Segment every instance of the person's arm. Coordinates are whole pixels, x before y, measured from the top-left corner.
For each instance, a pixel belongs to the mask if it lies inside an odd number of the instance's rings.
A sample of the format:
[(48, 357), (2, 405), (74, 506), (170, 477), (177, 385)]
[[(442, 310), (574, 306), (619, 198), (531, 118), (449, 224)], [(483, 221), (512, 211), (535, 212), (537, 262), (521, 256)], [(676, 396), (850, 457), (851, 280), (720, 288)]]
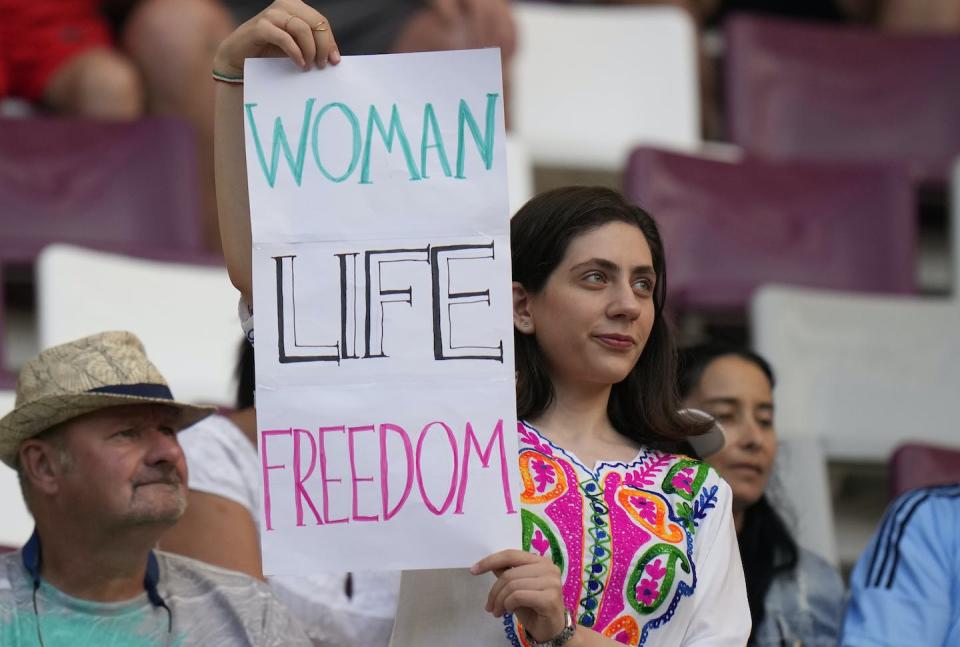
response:
[[(215, 106), (215, 169), (220, 235), (227, 269), (232, 282), (249, 305), (253, 305), (251, 260), (252, 248), (244, 144), (243, 105), (243, 84), (217, 83)], [(328, 63), (337, 64), (340, 59), (332, 29), (322, 14), (298, 0), (275, 0), (268, 8), (239, 27), (220, 44), (214, 59), (214, 71), (229, 77), (242, 77), (246, 58), (269, 57), (287, 57), (301, 69), (322, 68)]]
[(163, 550), (195, 559), (224, 568), (241, 572), (256, 578), (263, 580), (262, 568), (257, 527), (249, 510), (240, 504), (224, 497), (190, 489), (187, 510), (175, 526), (162, 537), (159, 546)]
[(689, 627), (684, 638), (683, 647), (711, 647), (715, 645), (745, 645), (751, 632), (751, 620), (744, 576), (732, 514), (732, 493), (728, 484), (715, 476), (719, 488), (716, 515), (709, 519), (705, 525), (697, 531), (697, 540), (702, 546), (700, 554), (696, 560), (698, 579), (693, 596), (694, 607)]
[[(497, 578), (489, 593), (486, 610), (498, 618), (507, 612), (514, 613), (527, 632), (537, 641), (544, 642), (558, 636), (564, 628), (565, 619), (561, 572), (549, 558), (515, 549), (508, 549), (491, 555), (481, 560), (470, 569), (472, 574), (493, 573)], [(614, 647), (622, 644), (579, 625), (565, 647)]]
[(841, 644), (846, 647), (917, 645), (945, 645), (949, 630), (956, 617), (951, 591), (955, 590), (959, 573), (957, 563), (960, 486), (952, 486), (953, 498), (947, 497), (945, 488), (926, 488), (907, 493), (892, 504), (868, 548), (861, 556), (850, 578), (851, 593), (843, 624)]

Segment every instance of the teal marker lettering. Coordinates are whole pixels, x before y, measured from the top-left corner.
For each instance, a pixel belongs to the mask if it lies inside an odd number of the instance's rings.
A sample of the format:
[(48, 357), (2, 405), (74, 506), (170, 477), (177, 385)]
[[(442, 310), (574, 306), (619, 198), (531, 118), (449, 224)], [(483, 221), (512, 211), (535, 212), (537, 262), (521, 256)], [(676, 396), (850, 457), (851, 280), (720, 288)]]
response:
[[(432, 103), (426, 103), (424, 109), (423, 125), (421, 143), (421, 161), (420, 174), (425, 180), (429, 177), (427, 171), (427, 153), (428, 149), (435, 148), (437, 152), (437, 156), (444, 174), (447, 178), (451, 176), (451, 172), (444, 146), (441, 132), (437, 120)], [(431, 134), (434, 143), (429, 143)]]
[(491, 170), (493, 161), (496, 107), (498, 93), (488, 93), (485, 120), (485, 134), (481, 137), (477, 123), (465, 100), (461, 99), (459, 104), (458, 127), (458, 146), (456, 179), (465, 179), (464, 171), (465, 167), (465, 124), (469, 127), (472, 137), (479, 151), (486, 170)]
[[(361, 150), (361, 135), (359, 122), (356, 116), (349, 107), (342, 103), (337, 102), (325, 105), (318, 113), (313, 123), (312, 134), (312, 150), (315, 162), (323, 175), (329, 180), (336, 183), (342, 182), (350, 176), (359, 162)], [(325, 167), (320, 158), (318, 140), (318, 129), (320, 121), (325, 114), (332, 108), (336, 108), (342, 112), (351, 126), (352, 132), (352, 149), (351, 160), (345, 172), (339, 176), (333, 176)]]
[(421, 180), (420, 175), (417, 171), (408, 140), (404, 131), (396, 104), (392, 104), (389, 131), (386, 130), (375, 106), (371, 105), (368, 115), (368, 120), (361, 164), (361, 184), (371, 184), (370, 173), (370, 158), (373, 130), (375, 125), (378, 130), (388, 152), (392, 152), (394, 137), (398, 138), (410, 175), (410, 180)]
[(267, 166), (256, 123), (253, 117), (253, 109), (257, 104), (245, 104), (245, 109), (261, 168), (270, 187), (274, 188), (278, 169), (278, 164), (281, 147), (288, 164), (291, 168), (296, 184), (300, 187), (302, 176), (307, 142), (308, 126), (315, 101), (312, 97), (305, 104), (304, 118), (301, 127), (296, 159), (290, 149), (280, 117), (276, 117), (274, 122), (273, 143), (270, 167)]

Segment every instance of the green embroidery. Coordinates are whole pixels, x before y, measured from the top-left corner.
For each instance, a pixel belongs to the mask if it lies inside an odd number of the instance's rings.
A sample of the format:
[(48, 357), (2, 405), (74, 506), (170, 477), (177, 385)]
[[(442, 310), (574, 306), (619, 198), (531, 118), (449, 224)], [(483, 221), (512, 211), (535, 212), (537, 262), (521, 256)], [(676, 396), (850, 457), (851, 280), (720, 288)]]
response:
[(531, 544), (534, 532), (536, 529), (540, 530), (548, 543), (553, 563), (563, 572), (565, 563), (562, 549), (558, 540), (546, 522), (535, 514), (525, 509), (521, 509), (522, 539), (522, 549), (527, 552), (531, 552)]
[[(657, 544), (649, 549), (638, 561), (627, 582), (626, 597), (633, 609), (642, 614), (650, 614), (662, 604), (671, 592), (676, 573), (676, 566), (678, 562), (685, 573), (690, 573), (690, 565), (684, 553), (675, 547), (667, 544)], [(658, 562), (658, 558), (665, 559), (665, 565)], [(637, 591), (639, 585), (641, 585), (641, 590)]]
[(687, 501), (692, 501), (706, 479), (709, 472), (709, 466), (699, 461), (692, 459), (681, 459), (669, 470), (662, 483), (662, 488), (665, 494), (676, 494)]

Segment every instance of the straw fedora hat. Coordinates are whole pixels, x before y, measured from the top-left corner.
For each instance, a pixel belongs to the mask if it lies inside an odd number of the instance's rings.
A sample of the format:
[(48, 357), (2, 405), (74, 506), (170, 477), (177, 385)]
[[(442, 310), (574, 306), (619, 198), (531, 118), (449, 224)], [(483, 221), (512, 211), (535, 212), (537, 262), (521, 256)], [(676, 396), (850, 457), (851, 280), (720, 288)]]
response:
[(15, 409), (0, 420), (0, 460), (15, 468), (20, 443), (54, 426), (81, 415), (107, 407), (143, 403), (153, 403), (169, 405), (178, 411), (177, 430), (182, 429), (211, 414), (215, 408), (187, 404), (175, 401), (164, 378), (149, 360), (139, 339), (130, 332), (103, 332), (45, 350), (24, 365), (18, 376)]

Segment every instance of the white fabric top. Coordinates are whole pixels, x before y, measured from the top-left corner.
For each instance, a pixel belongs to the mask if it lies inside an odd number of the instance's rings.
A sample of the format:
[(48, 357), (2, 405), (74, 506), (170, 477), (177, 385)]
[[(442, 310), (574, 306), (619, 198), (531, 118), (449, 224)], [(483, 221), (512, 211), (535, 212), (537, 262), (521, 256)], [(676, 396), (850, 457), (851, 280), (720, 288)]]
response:
[(98, 602), (76, 598), (61, 591), (42, 578), (35, 596), (33, 579), (23, 564), (21, 550), (0, 557), (0, 645), (44, 645), (48, 647), (151, 647), (161, 645), (184, 647), (207, 647), (211, 645), (274, 647), (309, 647), (309, 642), (300, 626), (277, 600), (265, 584), (248, 576), (180, 556), (156, 551), (159, 573), (157, 590), (170, 612), (154, 606), (145, 591), (129, 600), (117, 602)]
[[(332, 573), (302, 577), (290, 576), (275, 576), (268, 578), (277, 596), (303, 624), (314, 644), (341, 647), (377, 647), (386, 645), (390, 636), (400, 583), (400, 574), (395, 572), (354, 572), (352, 576), (352, 597), (348, 598), (345, 592), (346, 573)], [(191, 490), (216, 495), (238, 503), (248, 509), (258, 527), (260, 516), (260, 465), (256, 449), (239, 428), (224, 416), (214, 415), (181, 432), (178, 437), (188, 461), (188, 483)]]
[[(543, 504), (544, 494), (525, 489), (520, 505), (529, 517), (540, 514), (556, 522), (559, 549), (576, 545), (581, 556), (601, 545), (588, 543), (592, 533), (564, 531), (579, 525), (579, 514), (594, 518), (607, 517), (600, 527), (614, 540), (603, 553), (613, 555), (601, 572), (605, 596), (599, 600), (581, 599), (581, 566), (563, 571), (574, 581), (579, 602), (567, 603), (570, 612), (581, 614), (579, 631), (591, 631), (582, 612), (587, 608), (598, 622), (616, 605), (620, 595), (641, 596), (640, 587), (645, 585), (654, 599), (666, 593), (672, 602), (658, 607), (643, 597), (637, 622), (622, 614), (619, 623), (608, 624), (603, 632), (627, 644), (652, 646), (723, 647), (745, 645), (750, 633), (751, 622), (742, 567), (731, 511), (732, 494), (728, 485), (708, 466), (683, 456), (665, 454), (642, 449), (633, 463), (599, 463), (592, 471), (527, 425), (521, 426), (521, 473), (530, 465), (546, 470), (548, 459), (556, 470), (568, 470), (565, 482), (579, 487), (566, 487), (566, 499), (556, 497)], [(518, 628), (510, 617), (496, 619), (483, 609), (493, 579), (492, 575), (472, 576), (467, 570), (404, 571), (392, 643), (395, 647), (437, 647), (460, 644), (521, 647)], [(603, 506), (569, 516), (580, 495), (610, 502), (612, 512), (616, 492), (633, 491), (654, 505), (669, 506), (665, 527), (682, 536), (669, 539), (688, 550), (680, 560), (690, 564), (689, 570), (667, 561), (663, 564), (675, 572), (664, 579), (667, 568), (661, 568), (661, 558), (644, 570), (652, 579), (641, 580), (635, 592), (629, 584), (622, 594), (615, 583), (624, 579), (623, 564), (633, 564), (640, 555), (633, 546), (639, 533), (622, 524), (628, 521), (618, 509), (616, 518)], [(554, 530), (542, 520), (536, 527), (538, 534)], [(654, 540), (648, 532), (643, 548), (647, 555)], [(647, 530), (656, 531), (653, 522), (641, 516)], [(693, 503), (692, 509), (679, 494), (682, 489)], [(549, 484), (563, 481), (555, 471)], [(572, 567), (570, 554), (564, 554), (563, 563)], [(525, 474), (524, 483), (536, 483)], [(562, 525), (573, 518), (571, 526)]]

